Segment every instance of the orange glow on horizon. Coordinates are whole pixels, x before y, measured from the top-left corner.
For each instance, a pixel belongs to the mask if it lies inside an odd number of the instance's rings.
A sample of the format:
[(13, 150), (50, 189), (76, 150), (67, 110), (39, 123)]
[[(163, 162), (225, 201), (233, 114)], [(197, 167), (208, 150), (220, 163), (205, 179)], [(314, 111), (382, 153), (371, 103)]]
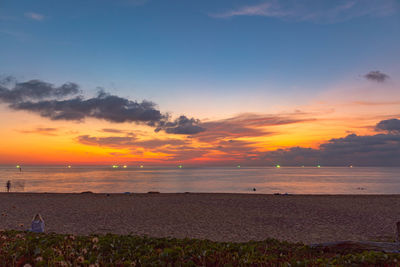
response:
[[(80, 123), (67, 121), (52, 121), (33, 114), (22, 112), (12, 112), (4, 107), (0, 107), (0, 116), (2, 137), (0, 141), (0, 164), (49, 164), (66, 165), (100, 164), (109, 165), (117, 164), (131, 166), (145, 164), (155, 165), (198, 164), (202, 165), (223, 163), (236, 165), (247, 157), (256, 158), (268, 151), (298, 146), (318, 149), (319, 145), (328, 141), (333, 138), (340, 138), (352, 133), (363, 135), (376, 134), (372, 126), (385, 117), (384, 107), (380, 106), (379, 112), (375, 115), (365, 116), (365, 104), (361, 104), (360, 113), (354, 106), (336, 105), (336, 112), (320, 112), (328, 109), (325, 102), (323, 110), (319, 103), (303, 107), (304, 115), (294, 113), (286, 116), (292, 116), (299, 122), (262, 125), (264, 119), (256, 116), (252, 119), (243, 117), (242, 121), (227, 120), (228, 123), (239, 123), (228, 128), (220, 127), (214, 134), (212, 130), (197, 135), (189, 136), (168, 134), (164, 132), (155, 133), (153, 128), (146, 126), (129, 123), (115, 124), (100, 120), (90, 119)], [(112, 142), (113, 137), (123, 138), (125, 143)], [(89, 140), (85, 143), (78, 139), (85, 135)], [(239, 128), (248, 126), (249, 132)], [(346, 116), (350, 111), (354, 113), (350, 116)], [(391, 106), (387, 113), (393, 111)], [(103, 129), (116, 129), (107, 131)]]

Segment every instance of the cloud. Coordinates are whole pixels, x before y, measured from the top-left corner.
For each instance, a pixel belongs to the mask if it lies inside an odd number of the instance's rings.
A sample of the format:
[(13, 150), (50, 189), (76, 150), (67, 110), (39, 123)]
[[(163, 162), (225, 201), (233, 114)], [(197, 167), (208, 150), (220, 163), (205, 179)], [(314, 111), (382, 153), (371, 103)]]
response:
[[(185, 118), (179, 118), (172, 123), (162, 125), (166, 132), (173, 133), (194, 133), (190, 127), (198, 126), (201, 128), (200, 132), (196, 127), (194, 129), (197, 134), (190, 135), (190, 138), (184, 139), (162, 139), (136, 140), (129, 144), (119, 142), (118, 138), (110, 145), (110, 139), (94, 138), (86, 136), (79, 138), (79, 142), (89, 145), (94, 145), (109, 146), (114, 148), (127, 149), (131, 149), (135, 154), (139, 148), (154, 153), (161, 153), (165, 154), (165, 161), (197, 159), (200, 155), (204, 155), (208, 160), (235, 160), (239, 161), (245, 158), (259, 157), (257, 144), (251, 141), (235, 140), (239, 138), (267, 136), (273, 133), (264, 129), (264, 127), (298, 123), (314, 119), (303, 118), (309, 114), (297, 112), (296, 113), (283, 115), (263, 115), (247, 113), (223, 120), (213, 121), (203, 123)], [(110, 133), (115, 132), (111, 129)], [(208, 154), (214, 154), (209, 157)], [(188, 128), (181, 127), (183, 125)]]
[(248, 113), (244, 113), (233, 117), (216, 121), (211, 121), (202, 123), (199, 125), (208, 130), (206, 132), (197, 134), (195, 138), (203, 142), (217, 141), (223, 139), (227, 140), (242, 137), (250, 137), (267, 136), (273, 133), (269, 130), (264, 129), (265, 127), (274, 126), (304, 122), (313, 120), (315, 119), (305, 118), (306, 114), (300, 113), (296, 113), (284, 115), (263, 115)]
[(166, 117), (156, 108), (154, 103), (146, 101), (140, 103), (116, 96), (100, 91), (96, 97), (85, 99), (80, 97), (64, 100), (46, 100), (35, 102), (30, 101), (13, 103), (10, 107), (16, 110), (23, 110), (37, 113), (52, 120), (64, 120), (81, 121), (88, 117), (107, 120), (106, 121), (119, 123), (128, 122), (143, 122), (151, 126), (155, 125), (155, 124)]
[[(50, 98), (62, 98), (67, 96), (74, 95), (80, 93), (79, 86), (74, 83), (66, 83), (58, 87), (48, 83), (38, 80), (32, 80), (25, 82), (18, 83), (13, 77), (9, 76), (0, 80), (0, 101), (7, 103), (18, 103), (27, 100), (34, 100)], [(12, 88), (6, 87), (11, 85)]]
[(102, 132), (111, 133), (124, 133), (125, 131), (117, 129), (107, 128), (105, 128), (101, 130)]
[(389, 77), (388, 75), (379, 71), (370, 71), (370, 72), (364, 75), (364, 77), (368, 80), (378, 82), (385, 82)]
[(81, 96), (77, 96), (72, 98), (67, 98), (80, 92), (78, 84), (72, 83), (66, 83), (59, 87), (53, 85), (39, 80), (33, 80), (26, 82), (20, 83), (11, 77), (6, 77), (0, 81), (0, 101), (9, 104), (10, 109), (27, 111), (39, 114), (40, 116), (54, 120), (82, 121), (86, 118), (94, 118), (116, 123), (132, 122), (145, 124), (155, 128), (157, 132), (162, 130), (168, 133), (175, 134), (184, 134), (189, 135), (198, 133), (206, 130), (199, 126), (200, 122), (198, 119), (188, 118), (183, 115), (171, 122), (169, 114), (165, 114), (158, 110), (156, 104), (145, 100), (141, 102), (134, 101), (114, 95), (109, 94), (101, 89), (95, 97), (85, 99)]
[(77, 142), (88, 145), (110, 147), (124, 149), (142, 148), (151, 149), (159, 148), (167, 146), (177, 146), (188, 145), (188, 141), (177, 139), (157, 139), (143, 140), (139, 140), (135, 137), (129, 136), (122, 136), (100, 137), (94, 137), (87, 135), (77, 136)]
[(135, 142), (136, 138), (134, 137), (123, 136), (101, 137), (94, 137), (87, 135), (83, 135), (77, 137), (78, 142), (87, 145), (92, 145), (109, 147), (116, 148), (128, 148), (134, 146), (135, 146)]
[[(159, 139), (139, 140), (135, 137), (121, 136), (99, 137), (94, 137), (87, 135), (81, 135), (83, 136), (78, 136), (76, 140), (80, 143), (86, 145), (128, 150), (133, 154), (142, 154), (146, 151), (158, 155), (163, 154), (161, 159), (157, 156), (151, 160), (154, 160), (164, 162), (188, 160), (200, 157), (208, 152), (208, 150), (196, 147), (190, 146), (190, 142), (186, 140), (174, 139)], [(130, 154), (123, 153), (125, 156)], [(114, 151), (112, 155), (116, 155)]]
[(378, 123), (375, 128), (378, 131), (385, 131), (389, 133), (396, 134), (400, 134), (400, 120), (396, 119), (389, 119), (387, 120), (383, 120)]
[(191, 135), (199, 133), (205, 131), (205, 128), (204, 128), (200, 126), (199, 127), (200, 121), (193, 118), (190, 118), (190, 119), (185, 116), (180, 116), (180, 117), (171, 122), (168, 122), (164, 123), (157, 128), (156, 131), (165, 130), (165, 132), (175, 134), (180, 134)]
[(145, 140), (136, 142), (135, 144), (138, 146), (145, 148), (151, 148), (149, 149), (159, 148), (167, 146), (180, 146), (187, 145), (190, 143), (189, 142), (185, 140), (175, 139), (152, 139), (148, 140)]
[(351, 103), (354, 104), (365, 106), (380, 106), (395, 105), (399, 105), (400, 103), (400, 101), (355, 101)]
[(329, 1), (325, 0), (321, 1), (314, 0), (300, 1), (293, 0), (283, 1), (278, 1), (270, 0), (254, 5), (248, 5), (228, 10), (218, 13), (213, 13), (209, 14), (210, 17), (219, 18), (228, 18), (240, 16), (260, 16), (295, 21), (309, 21), (323, 23), (334, 23), (348, 20), (353, 18), (365, 16), (385, 16), (397, 13), (399, 5), (395, 0), (359, 0), (347, 1), (343, 0), (333, 1)]
[(32, 130), (17, 130), (18, 132), (26, 134), (37, 134), (50, 136), (54, 136), (58, 135), (55, 133), (59, 130), (56, 128), (51, 128), (47, 127), (47, 128), (42, 127), (38, 127)]
[(240, 161), (254, 155), (258, 156), (257, 148), (257, 144), (254, 142), (245, 141), (239, 140), (232, 140), (232, 139), (227, 141), (223, 140), (219, 141), (216, 145), (212, 150), (222, 152), (222, 154), (220, 153), (220, 158), (228, 158), (231, 160), (236, 160)]
[(292, 147), (265, 152), (261, 151), (259, 145), (253, 142), (238, 140), (221, 140), (217, 142), (212, 142), (216, 145), (213, 149), (225, 153), (219, 156), (221, 163), (229, 164), (229, 162), (240, 162), (244, 165), (252, 165), (271, 166), (277, 164), (289, 166), (300, 166), (304, 165), (311, 166), (315, 166), (318, 164), (325, 166), (347, 166), (351, 165), (360, 166), (400, 166), (400, 120), (395, 119), (380, 121), (375, 128), (387, 132), (383, 134), (368, 135), (362, 136), (354, 134), (350, 134), (341, 138), (333, 138), (322, 144), (317, 148), (299, 147)]
[(395, 119), (378, 122), (376, 127), (389, 132), (386, 134), (381, 134), (361, 136), (354, 134), (350, 134), (345, 137), (332, 139), (325, 143), (321, 144), (318, 149), (299, 147), (295, 147), (267, 152), (262, 159), (271, 164), (277, 164), (293, 166), (308, 165), (315, 165), (319, 164), (327, 166), (346, 166), (350, 165), (365, 166), (399, 166), (400, 150), (400, 128), (399, 121)]
[(237, 16), (256, 16), (279, 17), (283, 17), (289, 15), (289, 13), (280, 10), (279, 6), (276, 5), (269, 2), (251, 6), (244, 6), (237, 9), (231, 10), (229, 10), (225, 12), (213, 14), (210, 14), (211, 17), (220, 18), (227, 18)]
[(32, 12), (27, 12), (26, 14), (25, 12), (25, 17), (26, 17), (33, 20), (38, 21), (43, 21), (45, 17), (44, 15), (38, 13)]
[[(375, 127), (387, 133), (361, 136), (353, 133), (341, 138), (333, 138), (321, 144), (318, 148), (300, 147), (292, 147), (264, 152), (256, 141), (246, 141), (237, 139), (246, 134), (241, 132), (232, 139), (226, 139), (227, 133), (223, 137), (203, 138), (202, 134), (183, 139), (161, 139), (139, 140), (125, 136), (105, 137), (78, 136), (78, 142), (88, 145), (99, 146), (121, 149), (129, 149), (135, 154), (146, 151), (156, 154), (162, 153), (162, 157), (156, 157), (150, 160), (161, 162), (186, 161), (222, 165), (239, 163), (245, 165), (271, 166), (277, 164), (285, 166), (315, 166), (319, 164), (323, 166), (399, 166), (400, 150), (400, 120), (392, 119), (379, 122)], [(260, 120), (250, 120), (259, 125)]]

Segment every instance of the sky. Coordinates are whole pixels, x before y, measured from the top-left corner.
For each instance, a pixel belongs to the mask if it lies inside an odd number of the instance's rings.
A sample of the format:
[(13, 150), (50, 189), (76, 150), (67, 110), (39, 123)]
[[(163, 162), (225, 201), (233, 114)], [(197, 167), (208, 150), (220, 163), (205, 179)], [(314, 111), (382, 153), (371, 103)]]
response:
[(321, 165), (342, 166), (400, 166), (400, 3), (396, 0), (304, 0), (192, 1), (130, 0), (51, 0), (21, 1), (3, 0), (0, 5), (0, 164), (72, 164), (183, 165), (228, 166)]

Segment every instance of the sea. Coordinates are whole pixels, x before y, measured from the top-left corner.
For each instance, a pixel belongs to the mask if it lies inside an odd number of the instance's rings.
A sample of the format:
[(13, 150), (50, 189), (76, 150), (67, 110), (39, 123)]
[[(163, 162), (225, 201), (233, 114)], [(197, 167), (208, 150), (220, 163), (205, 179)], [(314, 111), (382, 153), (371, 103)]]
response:
[(202, 192), (212, 193), (283, 194), (400, 194), (400, 167), (279, 167), (214, 167), (210, 168), (177, 166), (170, 167), (129, 166), (21, 166), (21, 170), (15, 166), (0, 166), (0, 183), (2, 191), (6, 191), (7, 180), (11, 182), (10, 192), (78, 193), (88, 191), (95, 193), (146, 193), (151, 191), (165, 193)]

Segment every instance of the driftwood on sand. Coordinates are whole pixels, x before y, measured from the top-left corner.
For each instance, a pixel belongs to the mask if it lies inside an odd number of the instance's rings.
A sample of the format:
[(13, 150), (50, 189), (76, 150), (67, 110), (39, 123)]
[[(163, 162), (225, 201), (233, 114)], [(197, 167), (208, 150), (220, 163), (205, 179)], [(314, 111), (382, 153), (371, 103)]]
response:
[(332, 242), (315, 244), (309, 245), (314, 248), (318, 248), (326, 250), (361, 250), (380, 251), (390, 253), (400, 253), (400, 221), (396, 223), (396, 234), (395, 238), (396, 242), (382, 242), (360, 241), (344, 241)]

